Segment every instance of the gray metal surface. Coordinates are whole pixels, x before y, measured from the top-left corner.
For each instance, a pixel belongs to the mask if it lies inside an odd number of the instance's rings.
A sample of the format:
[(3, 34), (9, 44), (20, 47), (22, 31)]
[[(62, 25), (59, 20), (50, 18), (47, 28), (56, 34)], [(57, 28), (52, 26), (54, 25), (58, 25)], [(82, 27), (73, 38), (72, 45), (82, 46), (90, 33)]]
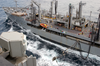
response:
[[(24, 28), (27, 29), (31, 30), (32, 32), (36, 34), (46, 38), (53, 41), (63, 44), (68, 46), (72, 46), (77, 40), (85, 41), (80, 43), (82, 44), (81, 45), (82, 49), (79, 50), (82, 50), (88, 52), (88, 51), (90, 44), (91, 41), (90, 38), (89, 38), (82, 36), (76, 35), (69, 32), (63, 34), (67, 35), (65, 36), (57, 35), (51, 32), (52, 33), (48, 32), (47, 32), (43, 30), (30, 26), (29, 26), (26, 24), (30, 22), (28, 21), (27, 21), (22, 17), (12, 15), (8, 12), (6, 12), (6, 13), (11, 20), (14, 21)], [(99, 53), (100, 49), (100, 48), (96, 46), (92, 46), (90, 53), (100, 56), (100, 51)], [(55, 31), (61, 33), (63, 33), (58, 30), (53, 28), (52, 28), (47, 28), (50, 30)], [(100, 45), (100, 43), (98, 42), (96, 42), (94, 43)], [(78, 45), (76, 48), (78, 48), (79, 49)]]
[[(26, 29), (28, 29), (32, 31), (32, 32), (36, 34), (44, 37), (50, 39), (48, 40), (53, 40), (53, 41), (69, 46), (71, 46), (77, 41), (73, 40), (72, 40), (68, 38), (57, 35), (56, 35), (52, 33), (51, 33), (41, 30), (38, 29), (33, 27), (27, 26), (27, 21), (26, 21), (20, 17), (15, 16), (11, 15), (9, 17), (11, 20), (17, 22), (18, 24)], [(91, 49), (90, 53), (100, 56), (100, 51), (99, 53), (100, 49), (100, 48), (92, 46)], [(74, 36), (75, 38), (87, 41), (90, 41), (90, 39), (85, 37), (80, 36), (69, 33), (65, 34), (69, 36)], [(81, 43), (82, 50), (83, 50), (87, 52), (89, 47), (89, 44), (87, 44)], [(99, 42), (95, 42), (98, 44), (99, 44)], [(15, 21), (15, 20), (16, 20), (17, 21)], [(77, 46), (77, 48), (78, 48), (78, 47)]]
[(4, 58), (1, 56), (0, 57), (0, 66), (15, 66), (12, 64)]

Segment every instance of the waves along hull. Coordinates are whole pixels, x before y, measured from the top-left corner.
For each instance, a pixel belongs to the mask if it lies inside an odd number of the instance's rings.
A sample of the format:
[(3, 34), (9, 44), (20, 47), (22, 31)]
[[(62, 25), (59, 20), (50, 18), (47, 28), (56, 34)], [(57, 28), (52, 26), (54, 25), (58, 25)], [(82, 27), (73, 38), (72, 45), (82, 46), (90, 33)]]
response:
[[(68, 36), (69, 37), (65, 37), (51, 33), (44, 31), (40, 29), (34, 28), (36, 27), (29, 26), (27, 25), (28, 21), (25, 20), (21, 17), (15, 16), (10, 14), (6, 12), (7, 16), (8, 14), (8, 18), (9, 18), (13, 21), (17, 23), (24, 28), (27, 29), (32, 30), (30, 31), (45, 38), (50, 40), (61, 44), (65, 46), (65, 45), (67, 46), (71, 46), (77, 41), (73, 39), (78, 39), (76, 38), (72, 38)], [(89, 42), (88, 41), (84, 41), (82, 42), (81, 43), (81, 49), (80, 50), (87, 52), (88, 52), (89, 46)], [(90, 52), (92, 54), (94, 54), (100, 56), (100, 48), (95, 46), (92, 46)], [(79, 48), (77, 45), (75, 49), (79, 49)], [(97, 44), (99, 44), (98, 41)], [(88, 40), (88, 39), (87, 38), (87, 40)]]

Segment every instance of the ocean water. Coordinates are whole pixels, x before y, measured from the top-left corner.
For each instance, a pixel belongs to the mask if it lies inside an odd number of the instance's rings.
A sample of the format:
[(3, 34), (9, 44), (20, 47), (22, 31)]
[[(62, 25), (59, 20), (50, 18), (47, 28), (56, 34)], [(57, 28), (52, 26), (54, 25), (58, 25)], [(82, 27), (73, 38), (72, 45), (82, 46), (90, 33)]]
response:
[[(5, 7), (8, 6), (6, 7), (10, 6), (9, 7), (13, 6), (14, 7), (15, 5), (14, 0), (0, 0), (0, 35), (3, 32), (11, 31), (15, 31), (20, 32), (26, 35), (27, 37), (27, 50), (26, 52), (28, 56), (32, 55), (36, 57), (37, 59), (37, 66), (100, 66), (100, 57), (99, 57), (95, 55), (90, 54), (89, 57), (85, 60), (82, 59), (79, 52), (71, 49), (67, 50), (70, 52), (67, 53), (66, 51), (65, 56), (63, 56), (59, 58), (55, 61), (52, 61), (52, 59), (53, 57), (61, 55), (64, 50), (68, 48), (59, 45), (55, 43), (54, 43), (42, 38), (38, 35), (33, 34), (31, 31), (32, 30), (28, 30), (24, 29), (20, 26), (14, 22), (13, 24), (10, 18), (9, 20), (1, 7)], [(83, 2), (88, 3), (84, 6), (83, 7), (83, 16), (88, 19), (90, 19), (90, 11), (92, 11), (92, 15), (91, 20), (96, 21), (97, 21), (98, 16), (99, 12), (100, 11), (96, 11), (98, 10), (100, 5), (99, 0), (83, 0)], [(75, 15), (76, 10), (78, 7), (78, 3), (82, 0), (58, 0), (59, 7), (58, 8), (58, 13), (65, 15), (68, 11), (68, 7), (69, 3), (73, 4), (75, 8), (73, 11), (73, 15)], [(50, 6), (50, 1), (52, 0), (34, 0), (38, 3), (41, 3), (41, 9), (49, 10)], [(18, 6), (20, 7), (24, 7), (26, 4), (26, 6), (29, 5), (31, 0), (17, 0), (18, 2)], [(86, 54), (88, 53), (83, 53), (84, 56), (88, 55)]]

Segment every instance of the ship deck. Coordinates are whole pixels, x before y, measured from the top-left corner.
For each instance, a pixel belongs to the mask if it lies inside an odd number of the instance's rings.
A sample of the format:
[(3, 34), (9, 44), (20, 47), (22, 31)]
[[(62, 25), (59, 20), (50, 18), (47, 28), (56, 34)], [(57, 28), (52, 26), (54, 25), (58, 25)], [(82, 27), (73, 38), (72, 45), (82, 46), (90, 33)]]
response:
[[(48, 28), (46, 29), (50, 29), (53, 30), (67, 34), (67, 33), (71, 33), (76, 35), (80, 35), (88, 38), (90, 34), (90, 31), (91, 27), (87, 27), (83, 29), (85, 30), (82, 31), (74, 30), (67, 29), (67, 28), (55, 25), (53, 21), (52, 23), (50, 23)], [(45, 22), (44, 21), (44, 23), (45, 23)], [(82, 35), (82, 33), (83, 33), (83, 34)]]
[[(91, 36), (90, 36), (90, 29), (91, 27), (87, 27), (83, 29), (82, 31), (77, 31), (77, 30), (71, 30), (64, 27), (58, 26), (54, 24), (54, 21), (52, 19), (46, 18), (41, 20), (41, 23), (44, 23), (50, 26), (47, 29), (52, 31), (56, 31), (56, 32), (62, 33), (62, 34), (75, 34), (76, 36), (81, 35), (82, 37), (90, 38)], [(12, 12), (15, 12), (16, 7), (3, 7), (3, 8), (5, 12), (7, 12), (11, 14)], [(29, 11), (28, 8), (18, 7), (17, 9), (22, 12), (24, 10), (26, 13), (29, 13)], [(50, 23), (49, 24), (45, 20), (52, 20), (53, 22)], [(28, 15), (25, 16), (19, 16), (22, 17), (23, 19), (26, 19), (26, 17), (28, 17)], [(32, 25), (38, 26), (41, 24), (38, 22), (38, 23)], [(30, 22), (30, 24), (32, 24), (30, 21), (27, 21)], [(100, 40), (98, 42), (100, 42)], [(23, 9), (21, 10), (21, 9)], [(43, 21), (42, 21), (43, 20)], [(88, 40), (88, 39), (87, 39)]]
[[(84, 30), (82, 31), (73, 30), (67, 29), (68, 28), (58, 26), (54, 24), (54, 22), (48, 24), (49, 25), (49, 29), (51, 29), (59, 31), (63, 33), (67, 33), (67, 32), (78, 35), (81, 35), (85, 37), (89, 37), (90, 27), (84, 28)], [(6, 11), (5, 12), (11, 11), (8, 13), (10, 13), (14, 12), (16, 8), (14, 7), (4, 7), (2, 8)], [(26, 13), (30, 13), (29, 12), (28, 8), (19, 7), (17, 8), (19, 12), (20, 10), (22, 12), (24, 10)], [(19, 16), (22, 17), (23, 19), (27, 19), (25, 18), (29, 16), (27, 15), (25, 16)], [(47, 24), (44, 20), (42, 23), (43, 23)], [(39, 23), (35, 24), (35, 25), (39, 26)], [(49, 19), (45, 18), (47, 19), (45, 20), (51, 20)], [(20, 9), (24, 9), (22, 10)], [(83, 35), (82, 33), (83, 32)]]

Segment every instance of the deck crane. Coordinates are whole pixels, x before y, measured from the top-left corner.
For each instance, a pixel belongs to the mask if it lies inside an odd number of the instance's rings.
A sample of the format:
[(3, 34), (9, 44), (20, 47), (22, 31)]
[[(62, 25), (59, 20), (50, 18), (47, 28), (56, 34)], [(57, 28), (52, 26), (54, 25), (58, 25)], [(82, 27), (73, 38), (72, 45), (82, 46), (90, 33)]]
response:
[(82, 3), (82, 0), (79, 4), (79, 18), (83, 17), (82, 16), (82, 6), (86, 4), (87, 3)]
[(53, 0), (52, 2), (51, 0), (51, 16), (49, 17), (52, 17), (53, 13), (53, 5), (55, 2), (55, 15), (57, 15), (57, 9), (58, 1), (57, 0)]
[(38, 5), (38, 8), (39, 20), (41, 20), (41, 11), (40, 7), (41, 9), (40, 4), (38, 4), (33, 0), (32, 0), (32, 4), (33, 2), (37, 7)]

